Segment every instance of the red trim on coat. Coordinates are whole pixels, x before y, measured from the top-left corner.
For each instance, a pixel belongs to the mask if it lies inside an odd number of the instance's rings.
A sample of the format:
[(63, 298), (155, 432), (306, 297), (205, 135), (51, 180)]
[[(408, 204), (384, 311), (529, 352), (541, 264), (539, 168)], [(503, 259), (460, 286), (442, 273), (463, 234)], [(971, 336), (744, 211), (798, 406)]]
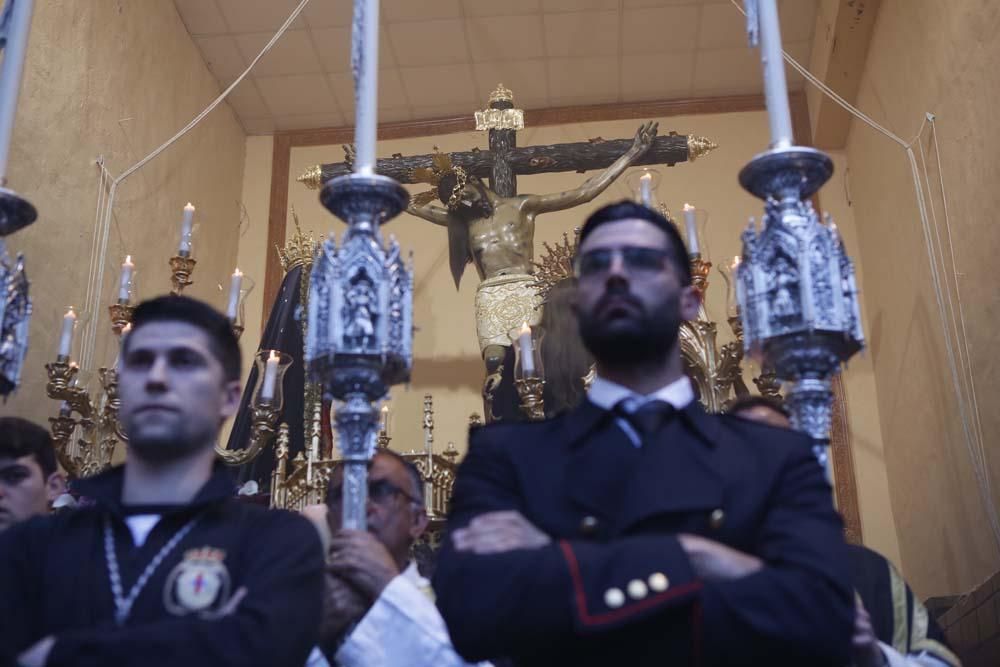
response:
[(702, 588), (702, 581), (696, 580), (673, 588), (623, 608), (600, 614), (592, 615), (587, 611), (587, 602), (578, 562), (570, 544), (565, 540), (560, 540), (560, 546), (568, 565), (573, 582), (576, 599), (581, 621), (585, 625), (595, 625), (613, 622), (653, 607), (667, 600)]

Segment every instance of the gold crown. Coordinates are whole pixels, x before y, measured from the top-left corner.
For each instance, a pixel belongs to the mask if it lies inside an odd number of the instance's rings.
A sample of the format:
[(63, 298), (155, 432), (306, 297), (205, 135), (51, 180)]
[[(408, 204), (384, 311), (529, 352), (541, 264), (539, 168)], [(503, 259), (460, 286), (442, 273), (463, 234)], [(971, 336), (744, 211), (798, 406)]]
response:
[(298, 266), (311, 267), (317, 246), (315, 239), (311, 233), (307, 235), (302, 232), (296, 212), (293, 206), (291, 210), (296, 231), (290, 240), (281, 248), (276, 247), (282, 267), (285, 273)]
[(513, 102), (513, 92), (505, 87), (501, 82), (494, 91), (489, 95), (489, 102), (491, 103), (503, 101)]

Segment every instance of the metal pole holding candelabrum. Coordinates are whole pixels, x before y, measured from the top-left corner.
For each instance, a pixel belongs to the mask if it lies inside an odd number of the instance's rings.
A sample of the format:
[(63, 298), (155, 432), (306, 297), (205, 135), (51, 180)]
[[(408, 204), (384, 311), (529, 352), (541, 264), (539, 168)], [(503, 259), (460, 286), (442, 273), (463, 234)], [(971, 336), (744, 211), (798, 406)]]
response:
[(397, 181), (374, 173), (377, 108), (378, 0), (355, 0), (352, 30), (352, 69), (355, 83), (357, 156), (354, 173), (327, 181), (319, 199), (328, 210), (348, 224), (339, 249), (332, 235), (323, 243), (314, 262), (310, 282), (305, 359), (312, 381), (322, 384), (326, 397), (339, 401), (334, 420), (344, 463), (343, 525), (346, 529), (366, 529), (367, 467), (377, 443), (378, 412), (373, 404), (385, 397), (391, 385), (408, 381), (412, 363), (412, 268), (405, 265), (394, 237), (385, 248), (378, 226), (405, 210), (410, 196)]
[(3, 61), (0, 67), (0, 395), (6, 396), (19, 386), (25, 356), (27, 352), (29, 324), (32, 308), (23, 255), (18, 254), (15, 261), (11, 262), (6, 249), (5, 237), (34, 222), (38, 213), (31, 203), (6, 186), (7, 165), (33, 10), (33, 0), (7, 0), (0, 15), (0, 46), (3, 52)]
[(754, 157), (738, 175), (743, 188), (766, 202), (762, 227), (758, 232), (753, 220), (743, 234), (743, 260), (738, 269), (737, 288), (743, 321), (745, 350), (758, 355), (788, 386), (786, 404), (791, 412), (793, 426), (811, 436), (818, 461), (829, 471), (827, 448), (831, 424), (832, 400), (831, 380), (843, 363), (864, 346), (854, 269), (833, 222), (822, 224), (809, 199), (832, 176), (832, 160), (819, 150), (794, 145), (792, 133), (776, 0), (745, 0), (751, 46), (760, 45), (772, 141), (768, 150)]

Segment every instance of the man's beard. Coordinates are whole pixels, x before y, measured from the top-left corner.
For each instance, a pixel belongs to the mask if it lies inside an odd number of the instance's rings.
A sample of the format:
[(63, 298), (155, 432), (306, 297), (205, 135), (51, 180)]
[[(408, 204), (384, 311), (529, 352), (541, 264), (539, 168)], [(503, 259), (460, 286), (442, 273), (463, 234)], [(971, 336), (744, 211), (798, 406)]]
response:
[[(614, 296), (630, 301), (637, 313), (611, 320), (602, 320), (599, 316), (588, 313), (578, 313), (580, 335), (585, 346), (599, 363), (615, 367), (631, 367), (650, 362), (659, 362), (666, 358), (677, 340), (681, 321), (679, 313), (679, 295), (675, 294), (659, 305), (653, 312), (649, 312), (625, 290), (609, 291), (604, 298)], [(599, 312), (603, 309), (600, 301), (593, 311)]]

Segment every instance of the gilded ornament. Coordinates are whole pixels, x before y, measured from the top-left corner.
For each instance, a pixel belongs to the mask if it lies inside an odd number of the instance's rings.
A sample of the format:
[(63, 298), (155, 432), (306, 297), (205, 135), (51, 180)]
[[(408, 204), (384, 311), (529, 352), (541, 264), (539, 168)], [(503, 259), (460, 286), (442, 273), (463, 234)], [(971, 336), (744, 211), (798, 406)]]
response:
[(307, 188), (317, 190), (322, 186), (322, 169), (321, 165), (314, 165), (305, 170), (296, 180), (299, 182), (304, 184)]
[(693, 135), (689, 135), (687, 139), (688, 151), (688, 160), (693, 162), (718, 148), (718, 144), (705, 137)]

